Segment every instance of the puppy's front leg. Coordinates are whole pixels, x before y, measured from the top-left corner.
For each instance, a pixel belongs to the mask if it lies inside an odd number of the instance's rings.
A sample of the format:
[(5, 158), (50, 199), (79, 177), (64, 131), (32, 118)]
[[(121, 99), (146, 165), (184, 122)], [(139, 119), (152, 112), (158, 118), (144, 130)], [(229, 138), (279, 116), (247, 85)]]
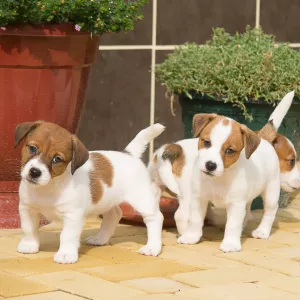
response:
[(60, 236), (60, 246), (59, 251), (55, 254), (54, 258), (54, 262), (63, 264), (67, 264), (76, 263), (78, 260), (78, 251), (80, 244), (80, 238), (83, 226), (84, 220), (84, 214), (81, 212), (77, 212), (75, 213), (68, 213), (63, 216), (63, 229)]
[(21, 253), (28, 254), (35, 253), (39, 252), (39, 246), (38, 229), (40, 220), (40, 216), (38, 212), (34, 209), (31, 207), (20, 202), (19, 207), (19, 211), (21, 222), (21, 227), (24, 234), (19, 244), (18, 243), (17, 251)]
[(246, 211), (246, 202), (234, 202), (236, 203), (231, 203), (227, 205), (227, 220), (225, 230), (225, 235), (220, 247), (223, 252), (238, 252), (242, 250), (241, 243), (241, 237)]

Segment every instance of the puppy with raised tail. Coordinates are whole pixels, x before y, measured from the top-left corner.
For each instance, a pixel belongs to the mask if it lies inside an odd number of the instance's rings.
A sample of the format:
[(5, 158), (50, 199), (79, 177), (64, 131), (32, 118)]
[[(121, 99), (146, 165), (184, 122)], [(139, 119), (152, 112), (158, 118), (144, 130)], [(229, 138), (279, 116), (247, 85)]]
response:
[(148, 143), (163, 132), (164, 126), (156, 124), (141, 131), (127, 147), (124, 152), (108, 151), (95, 151), (89, 152), (78, 138), (56, 124), (40, 121), (19, 124), (15, 131), (15, 138), (16, 146), (24, 139), (21, 158), (21, 182), (19, 190), (20, 201), (19, 208), (22, 229), (24, 234), (17, 248), (18, 252), (25, 253), (35, 253), (39, 251), (39, 242), (38, 231), (40, 214), (44, 215), (48, 220), (59, 219), (63, 220), (63, 227), (60, 237), (60, 247), (53, 260), (58, 263), (75, 263), (78, 259), (78, 249), (85, 216), (90, 215), (104, 215), (101, 227), (97, 234), (87, 239), (87, 243), (91, 245), (103, 245), (107, 244), (122, 216), (121, 210), (119, 206), (120, 202), (126, 202), (142, 215), (148, 231), (148, 243), (139, 250), (140, 254), (157, 256), (160, 252), (162, 245), (161, 238), (163, 217), (159, 209), (159, 200), (160, 192), (151, 181), (146, 168), (140, 159)]
[[(175, 214), (175, 218), (178, 230), (183, 236), (178, 239), (178, 243), (195, 243), (198, 239), (196, 236), (194, 239), (184, 234), (188, 225), (190, 213), (195, 209), (191, 205), (192, 200), (196, 195), (192, 187), (201, 185), (204, 191), (210, 189), (212, 194), (211, 199), (216, 203), (216, 198), (220, 198), (219, 204), (227, 205), (222, 202), (222, 196), (217, 194), (223, 193), (220, 186), (224, 188), (225, 195), (233, 190), (232, 184), (226, 183), (231, 181), (229, 174), (232, 174), (232, 178), (235, 184), (239, 181), (236, 174), (238, 165), (247, 161), (244, 149), (242, 154), (245, 158), (239, 158), (236, 152), (236, 147), (232, 149), (228, 146), (237, 138), (245, 137), (246, 132), (250, 132), (254, 140), (258, 141), (254, 134), (242, 125), (241, 130), (247, 130), (243, 135), (239, 129), (235, 134), (227, 133), (228, 137), (224, 141), (224, 136), (220, 138), (220, 143), (227, 142), (227, 149), (221, 154), (222, 148), (219, 144), (219, 151), (216, 151), (216, 155), (222, 155), (221, 160), (219, 156), (219, 163), (223, 165), (224, 176), (225, 182), (205, 174), (199, 178), (192, 173), (199, 172), (199, 166), (195, 165), (198, 160), (198, 139), (186, 139), (173, 144), (168, 144), (158, 149), (148, 167), (152, 180), (156, 182), (161, 188), (166, 187), (173, 192), (178, 195), (179, 204), (179, 208)], [(295, 163), (296, 157), (296, 153), (293, 144), (284, 136), (277, 133), (277, 130), (290, 107), (294, 96), (294, 91), (286, 95), (275, 109), (270, 118), (271, 122), (267, 123), (265, 127), (258, 133), (259, 137), (269, 142), (275, 148), (280, 164), (280, 179), (281, 187), (286, 191), (290, 192), (300, 187), (300, 175), (298, 167)], [(207, 164), (202, 167), (204, 172), (208, 173), (207, 167), (213, 170), (215, 162), (208, 160)], [(232, 120), (223, 117), (225, 123), (232, 127), (238, 125)], [(250, 205), (253, 199), (250, 199), (247, 205), (248, 219), (250, 216)], [(239, 140), (240, 147), (245, 145), (247, 148), (247, 141)], [(208, 147), (211, 140), (209, 139), (203, 143)], [(251, 163), (252, 167), (248, 169), (250, 173), (256, 163)], [(241, 188), (246, 190), (251, 187), (246, 185)], [(262, 164), (264, 165), (269, 164), (269, 158)], [(212, 119), (218, 117), (215, 115), (209, 115)], [(220, 185), (213, 186), (214, 182), (218, 183), (218, 180)], [(233, 191), (233, 197), (238, 197), (236, 193)], [(242, 168), (247, 172), (246, 166)], [(205, 183), (201, 183), (203, 178)], [(264, 237), (262, 235), (254, 237)]]

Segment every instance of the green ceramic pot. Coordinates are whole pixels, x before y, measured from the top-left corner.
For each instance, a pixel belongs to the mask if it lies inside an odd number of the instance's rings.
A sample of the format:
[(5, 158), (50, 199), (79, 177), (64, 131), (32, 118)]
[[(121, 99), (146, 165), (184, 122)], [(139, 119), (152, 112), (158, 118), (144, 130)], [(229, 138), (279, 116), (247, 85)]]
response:
[[(260, 130), (265, 125), (274, 109), (274, 106), (261, 101), (260, 102), (254, 101), (246, 103), (247, 111), (253, 115), (253, 121), (245, 120), (242, 111), (238, 108), (233, 106), (232, 103), (226, 103), (220, 99), (213, 99), (205, 95), (203, 96), (196, 93), (192, 93), (192, 99), (190, 99), (186, 96), (180, 95), (179, 99), (182, 110), (182, 119), (184, 127), (185, 138), (192, 138), (192, 119), (195, 114), (200, 113), (215, 113), (226, 116), (246, 125), (253, 130)], [(279, 132), (285, 135), (292, 141), (295, 146), (297, 153), (299, 153), (300, 147), (300, 99), (294, 99), (293, 103), (280, 128)], [(259, 197), (253, 201), (252, 209), (259, 209), (263, 208), (262, 199)]]

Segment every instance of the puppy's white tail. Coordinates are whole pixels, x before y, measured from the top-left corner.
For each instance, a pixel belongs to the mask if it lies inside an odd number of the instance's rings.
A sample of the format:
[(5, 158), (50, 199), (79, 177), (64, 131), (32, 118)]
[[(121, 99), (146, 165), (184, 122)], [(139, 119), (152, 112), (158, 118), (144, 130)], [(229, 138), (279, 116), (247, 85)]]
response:
[(269, 119), (269, 121), (273, 120), (273, 124), (276, 130), (279, 128), (292, 103), (294, 96), (294, 91), (287, 93), (279, 103), (271, 115)]
[(172, 192), (178, 195), (179, 195), (179, 190), (178, 185), (174, 177), (174, 175), (172, 171), (172, 166), (169, 160), (164, 160), (160, 157), (159, 159), (158, 157), (158, 172), (161, 180), (166, 187)]
[(142, 155), (146, 149), (148, 144), (155, 138), (161, 134), (165, 129), (165, 126), (162, 125), (158, 123), (155, 124), (144, 129), (139, 132), (135, 137), (127, 146), (124, 150), (136, 158), (141, 158)]

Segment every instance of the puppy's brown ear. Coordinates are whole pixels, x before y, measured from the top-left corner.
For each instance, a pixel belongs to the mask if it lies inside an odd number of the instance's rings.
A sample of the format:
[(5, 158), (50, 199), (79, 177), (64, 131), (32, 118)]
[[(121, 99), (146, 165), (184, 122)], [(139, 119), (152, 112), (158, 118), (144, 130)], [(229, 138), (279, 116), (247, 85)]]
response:
[(192, 128), (194, 136), (195, 137), (197, 137), (199, 135), (206, 125), (208, 125), (216, 116), (217, 118), (217, 114), (208, 114), (204, 113), (202, 114), (198, 114), (194, 115), (192, 124)]
[(245, 152), (246, 158), (249, 159), (253, 153), (257, 148), (259, 145), (261, 140), (259, 136), (254, 132), (244, 125), (241, 125), (241, 130), (243, 137)]
[(14, 148), (16, 148), (19, 144), (27, 135), (30, 132), (36, 128), (44, 122), (42, 121), (35, 121), (33, 122), (27, 122), (18, 124), (15, 129), (15, 143)]
[(73, 153), (71, 165), (71, 174), (73, 175), (77, 169), (81, 167), (88, 159), (89, 157), (89, 153), (88, 151), (81, 141), (74, 135), (72, 135), (72, 149)]

